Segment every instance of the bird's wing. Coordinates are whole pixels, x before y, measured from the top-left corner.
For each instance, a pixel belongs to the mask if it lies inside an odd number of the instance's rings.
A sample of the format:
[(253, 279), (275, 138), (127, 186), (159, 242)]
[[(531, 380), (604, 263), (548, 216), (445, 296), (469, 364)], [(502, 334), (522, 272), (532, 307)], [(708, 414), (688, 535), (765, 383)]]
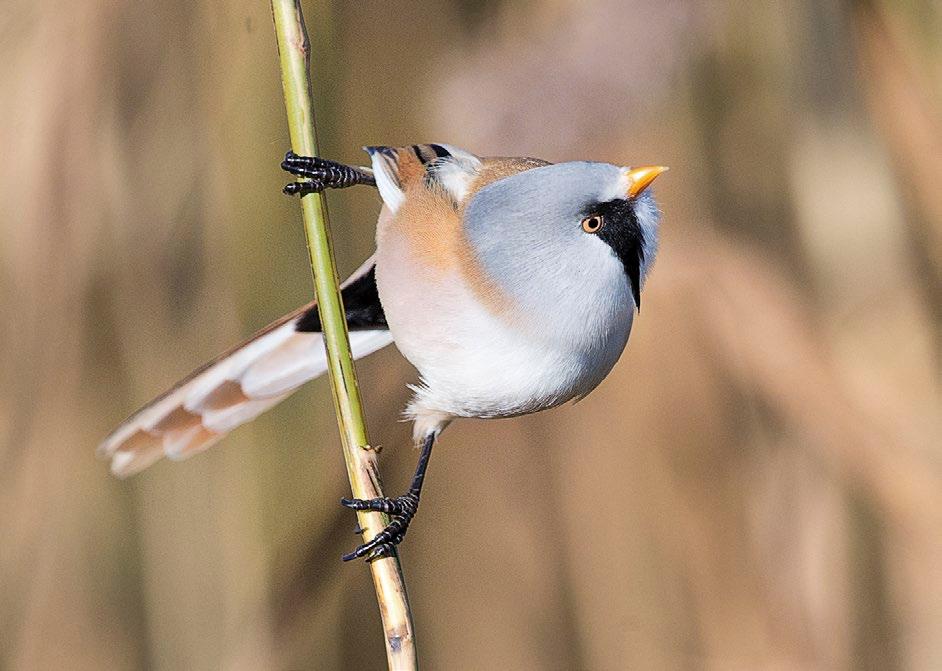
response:
[(492, 182), (529, 169), (550, 165), (546, 160), (526, 157), (498, 157), (482, 158), (452, 145), (434, 143), (397, 147), (374, 146), (365, 148), (370, 155), (378, 189), (388, 210), (394, 215), (406, 198), (406, 193), (413, 189), (422, 188), (448, 201), (455, 210), (460, 210), (478, 190)]
[[(244, 342), (195, 371), (168, 391), (136, 412), (107, 437), (99, 447), (99, 455), (111, 459), (111, 472), (122, 477), (136, 473), (163, 457), (183, 459), (208, 448), (236, 427), (253, 419), (285, 398), (304, 383), (326, 372), (327, 362), (316, 305), (312, 302), (279, 319)], [(343, 284), (342, 293), (350, 331), (350, 341), (354, 359), (365, 356), (393, 342), (376, 291), (374, 263), (372, 257)]]
[(476, 178), (483, 164), (480, 158), (466, 151), (450, 145), (436, 143), (396, 147), (373, 146), (364, 148), (370, 155), (378, 189), (385, 205), (394, 215), (405, 199), (407, 191), (419, 188), (434, 190), (457, 206), (464, 201), (470, 186)]

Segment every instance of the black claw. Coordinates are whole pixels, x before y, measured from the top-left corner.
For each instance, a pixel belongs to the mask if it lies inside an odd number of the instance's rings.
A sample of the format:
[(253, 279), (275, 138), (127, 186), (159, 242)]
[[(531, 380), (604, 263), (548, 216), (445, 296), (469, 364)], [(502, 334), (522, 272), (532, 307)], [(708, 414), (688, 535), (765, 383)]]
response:
[(392, 498), (387, 497), (368, 500), (358, 499), (341, 499), (341, 504), (353, 510), (360, 511), (366, 510), (371, 511), (380, 512), (391, 515), (399, 515), (410, 514), (406, 512), (411, 510), (413, 515), (417, 508), (418, 502), (417, 497), (408, 494), (400, 497)]
[(375, 185), (375, 180), (369, 170), (348, 166), (343, 164), (318, 157), (300, 156), (288, 150), (281, 165), (284, 170), (298, 176), (309, 178), (309, 182), (297, 182), (286, 186), (284, 192), (289, 195), (303, 195), (322, 191), (328, 188), (345, 188), (359, 184)]
[(426, 469), (435, 437), (434, 434), (426, 438), (410, 489), (405, 495), (391, 498), (387, 497), (371, 499), (341, 499), (342, 505), (357, 511), (371, 511), (384, 513), (393, 517), (389, 524), (371, 540), (359, 546), (353, 551), (342, 556), (344, 562), (366, 556), (369, 562), (383, 556), (389, 556), (395, 552), (395, 546), (402, 542), (417, 511)]
[(376, 551), (384, 546), (391, 545), (398, 545), (404, 537), (404, 532), (397, 531), (391, 532), (388, 526), (384, 531), (379, 533), (374, 539), (357, 547), (353, 552), (347, 554), (342, 557), (343, 561), (350, 561), (362, 557), (371, 555)]
[(323, 191), (323, 186), (315, 181), (306, 181), (302, 182), (293, 182), (288, 184), (283, 188), (283, 192), (287, 195), (306, 195), (310, 193), (317, 193)]
[(396, 544), (390, 543), (378, 545), (366, 558), (366, 560), (369, 564), (378, 559), (395, 555), (396, 551)]
[(341, 504), (351, 509), (360, 511), (365, 510), (385, 513), (394, 516), (393, 520), (379, 533), (371, 540), (357, 547), (354, 551), (343, 556), (343, 560), (347, 561), (369, 555), (368, 560), (376, 550), (385, 545), (398, 545), (403, 539), (418, 508), (418, 495), (411, 491), (407, 494), (393, 498), (380, 498), (367, 500), (359, 499), (342, 499)]

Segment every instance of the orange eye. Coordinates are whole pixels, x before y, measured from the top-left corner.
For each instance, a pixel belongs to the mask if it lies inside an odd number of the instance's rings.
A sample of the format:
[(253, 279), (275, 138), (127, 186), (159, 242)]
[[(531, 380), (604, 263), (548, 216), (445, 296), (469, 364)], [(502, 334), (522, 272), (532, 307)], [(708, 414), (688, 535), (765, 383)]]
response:
[(604, 223), (601, 215), (592, 215), (582, 220), (582, 228), (587, 233), (593, 234), (598, 232), (602, 228)]

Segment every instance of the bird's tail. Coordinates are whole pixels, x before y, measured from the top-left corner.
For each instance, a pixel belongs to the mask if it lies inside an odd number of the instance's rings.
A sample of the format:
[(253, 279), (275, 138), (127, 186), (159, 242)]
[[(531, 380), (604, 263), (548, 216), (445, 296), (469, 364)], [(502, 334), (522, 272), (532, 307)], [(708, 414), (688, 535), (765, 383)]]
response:
[[(306, 382), (327, 372), (327, 361), (315, 303), (310, 303), (276, 321), (236, 347), (196, 370), (172, 388), (133, 414), (103, 441), (98, 450), (100, 456), (111, 459), (111, 470), (116, 476), (125, 477), (138, 472), (165, 456), (178, 461), (205, 450), (238, 426), (251, 420), (278, 403)], [(345, 307), (350, 325), (350, 341), (354, 359), (365, 356), (393, 342), (376, 294), (373, 265), (370, 260), (345, 283), (343, 291)]]

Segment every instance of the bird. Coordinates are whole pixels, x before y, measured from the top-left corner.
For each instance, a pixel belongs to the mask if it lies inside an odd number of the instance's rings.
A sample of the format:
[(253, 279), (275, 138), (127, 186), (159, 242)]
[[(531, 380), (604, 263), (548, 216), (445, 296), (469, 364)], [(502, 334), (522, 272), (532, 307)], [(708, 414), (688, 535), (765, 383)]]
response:
[[(413, 441), (420, 450), (414, 477), (405, 495), (368, 500), (342, 498), (348, 509), (387, 512), (391, 521), (379, 534), (342, 557), (373, 559), (390, 554), (403, 539), (417, 510), (432, 447), (445, 427), (458, 418), (506, 418), (540, 411), (585, 397), (607, 376), (624, 350), (658, 246), (660, 212), (649, 186), (667, 167), (654, 165), (631, 167), (596, 161), (550, 162), (530, 157), (481, 157), (450, 144), (431, 143), (397, 147), (365, 146), (371, 165), (356, 166), (288, 151), (280, 167), (299, 179), (284, 186), (284, 193), (298, 196), (361, 185), (377, 188), (382, 202), (376, 226), (375, 253), (340, 286), (354, 359), (364, 357), (393, 343), (419, 374), (404, 415), (413, 422)], [(98, 447), (115, 475), (127, 478), (165, 456), (178, 461), (207, 449), (236, 427), (250, 421), (328, 369), (317, 308), (313, 301), (286, 315), (197, 370), (124, 421)]]

